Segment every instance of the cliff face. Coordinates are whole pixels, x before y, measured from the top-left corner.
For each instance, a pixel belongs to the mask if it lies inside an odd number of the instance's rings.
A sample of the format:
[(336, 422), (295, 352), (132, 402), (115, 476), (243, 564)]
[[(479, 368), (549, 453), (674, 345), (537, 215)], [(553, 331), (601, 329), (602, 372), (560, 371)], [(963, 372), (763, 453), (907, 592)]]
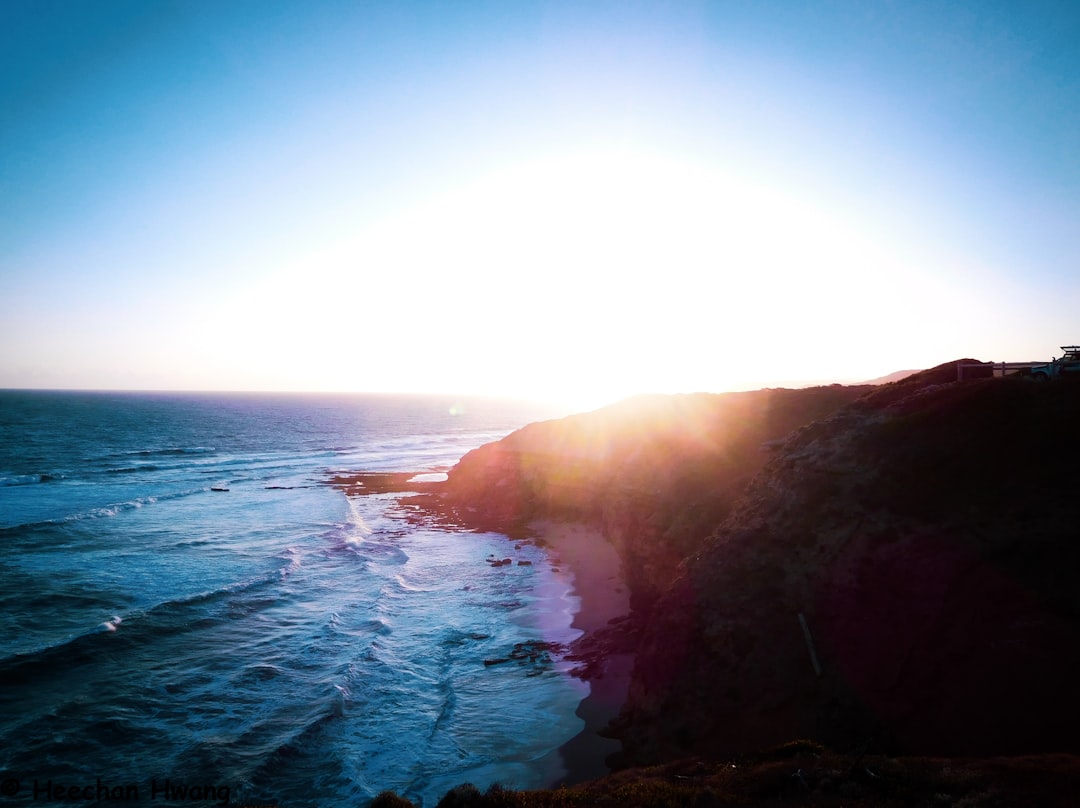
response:
[[(736, 509), (680, 568), (680, 576), (659, 601), (646, 631), (626, 714), (626, 745), (633, 756), (650, 761), (690, 751), (734, 752), (808, 735), (842, 746), (868, 741), (882, 748), (923, 753), (987, 754), (1076, 749), (1080, 699), (1073, 684), (1080, 675), (1080, 597), (1075, 583), (1080, 564), (1080, 533), (1077, 529), (1080, 387), (982, 381), (880, 391), (789, 438)], [(811, 655), (811, 642), (822, 673), (817, 676)], [(808, 644), (799, 614), (812, 632)]]
[(646, 613), (674, 577), (677, 566), (724, 518), (750, 478), (763, 467), (769, 455), (768, 444), (858, 398), (872, 388), (835, 386), (800, 390), (763, 390), (744, 393), (638, 397), (591, 413), (530, 425), (501, 440), (468, 453), (450, 473), (445, 492), (471, 522), (509, 528), (537, 517), (562, 517), (583, 520), (599, 526), (621, 554), (633, 607), (638, 613)]
[(807, 736), (852, 749), (864, 743), (881, 750), (952, 754), (985, 754), (1077, 750), (1080, 670), (1080, 537), (1076, 512), (1080, 479), (1080, 385), (1028, 383), (989, 379), (957, 383), (951, 364), (880, 388), (830, 388), (636, 400), (588, 415), (532, 426), (464, 457), (447, 484), (447, 497), (479, 519), (510, 521), (545, 515), (581, 517), (601, 524), (622, 556), (636, 611), (645, 619), (631, 690), (620, 721), (628, 761), (651, 762), (692, 754), (734, 754)]

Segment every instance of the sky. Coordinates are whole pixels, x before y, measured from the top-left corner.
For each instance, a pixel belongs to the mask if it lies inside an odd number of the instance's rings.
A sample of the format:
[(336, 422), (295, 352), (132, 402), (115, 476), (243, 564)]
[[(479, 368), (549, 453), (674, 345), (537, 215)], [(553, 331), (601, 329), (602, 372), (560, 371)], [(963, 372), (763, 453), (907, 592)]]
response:
[(1070, 2), (800, 2), (371, 2), (8, 0), (0, 4), (0, 388), (450, 392), (603, 402), (639, 392), (719, 391), (823, 381), (856, 381), (964, 357), (1001, 361), (1046, 359), (1080, 339), (1080, 47), (1080, 6)]

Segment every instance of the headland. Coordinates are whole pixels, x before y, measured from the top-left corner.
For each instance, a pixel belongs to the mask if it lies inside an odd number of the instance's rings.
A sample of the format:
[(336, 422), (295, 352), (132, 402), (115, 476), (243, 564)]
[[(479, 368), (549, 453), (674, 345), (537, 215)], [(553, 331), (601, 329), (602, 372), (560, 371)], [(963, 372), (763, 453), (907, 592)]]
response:
[[(716, 804), (767, 804), (793, 800), (822, 805), (1023, 804), (1068, 805), (1080, 783), (1080, 696), (1073, 685), (1080, 677), (1080, 546), (1075, 539), (1075, 492), (1080, 484), (1080, 385), (988, 378), (959, 382), (952, 362), (889, 384), (710, 395), (640, 397), (591, 413), (535, 424), (467, 454), (441, 482), (407, 504), (458, 524), (509, 531), (548, 526), (584, 592), (580, 622), (582, 664), (602, 672), (605, 663), (632, 653), (633, 667), (624, 702), (606, 734), (616, 735), (622, 749), (607, 760), (620, 771), (573, 791), (583, 800), (672, 805), (685, 798)], [(604, 624), (614, 594), (627, 595), (630, 617)], [(580, 804), (537, 791), (513, 804)]]

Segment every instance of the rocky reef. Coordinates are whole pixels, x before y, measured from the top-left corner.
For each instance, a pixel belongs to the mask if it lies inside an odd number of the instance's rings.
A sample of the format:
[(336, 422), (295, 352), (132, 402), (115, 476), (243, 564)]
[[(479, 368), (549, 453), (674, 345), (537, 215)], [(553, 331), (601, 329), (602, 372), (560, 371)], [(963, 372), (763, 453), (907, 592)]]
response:
[(532, 425), (466, 455), (430, 497), (430, 504), (461, 523), (509, 529), (539, 517), (583, 521), (597, 526), (618, 551), (631, 594), (636, 660), (627, 702), (613, 728), (624, 744), (619, 766), (666, 765), (691, 759), (719, 762), (805, 737), (854, 754), (978, 756), (1079, 753), (1080, 689), (1080, 533), (1076, 512), (1080, 477), (1080, 385), (986, 378), (956, 382), (955, 362), (879, 387), (831, 387), (632, 399), (595, 412)]

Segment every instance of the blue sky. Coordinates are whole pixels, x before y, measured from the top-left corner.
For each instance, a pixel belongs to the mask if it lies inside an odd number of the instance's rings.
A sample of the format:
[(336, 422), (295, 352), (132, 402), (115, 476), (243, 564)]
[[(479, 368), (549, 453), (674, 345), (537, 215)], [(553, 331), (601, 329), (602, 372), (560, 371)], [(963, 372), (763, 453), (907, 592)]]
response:
[(729, 3), (146, 2), (7, 0), (0, 16), (0, 387), (444, 391), (603, 399), (644, 391), (719, 390), (823, 379), (856, 380), (964, 356), (1008, 360), (1044, 357), (1079, 339), (1076, 258), (1080, 245), (1080, 10), (1071, 3), (774, 2)]

